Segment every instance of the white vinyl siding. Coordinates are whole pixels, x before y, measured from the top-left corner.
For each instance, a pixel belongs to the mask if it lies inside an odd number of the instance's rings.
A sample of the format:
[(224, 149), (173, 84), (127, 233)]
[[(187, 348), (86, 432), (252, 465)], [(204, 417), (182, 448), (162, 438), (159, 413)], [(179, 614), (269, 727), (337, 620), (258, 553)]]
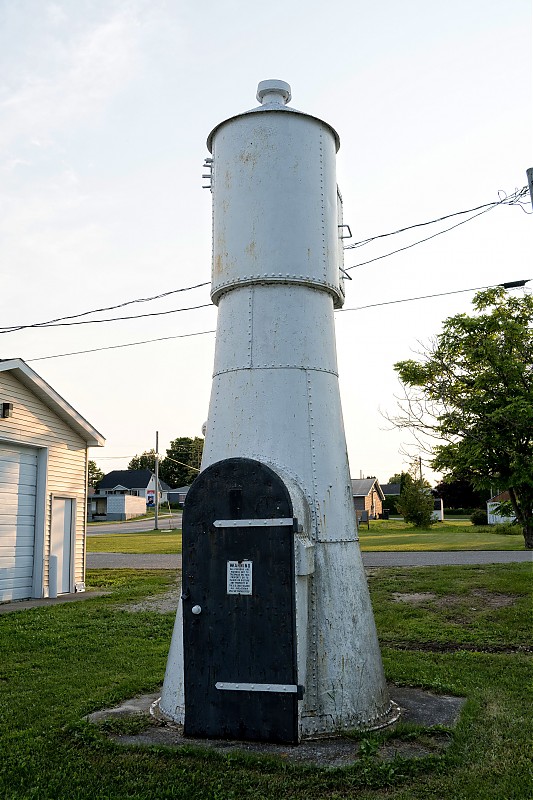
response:
[(0, 602), (30, 597), (32, 593), (34, 552), (36, 494), (37, 474), (37, 454), (34, 450), (13, 445), (6, 445), (0, 442)]
[(43, 585), (47, 589), (50, 546), (50, 531), (52, 495), (74, 498), (76, 507), (75, 529), (73, 582), (85, 581), (85, 534), (87, 449), (86, 442), (62, 419), (9, 372), (0, 372), (0, 396), (3, 402), (13, 402), (13, 415), (9, 418), (0, 420), (0, 441), (5, 445), (12, 442), (47, 449), (46, 490), (46, 502), (42, 512), (44, 517), (43, 568)]

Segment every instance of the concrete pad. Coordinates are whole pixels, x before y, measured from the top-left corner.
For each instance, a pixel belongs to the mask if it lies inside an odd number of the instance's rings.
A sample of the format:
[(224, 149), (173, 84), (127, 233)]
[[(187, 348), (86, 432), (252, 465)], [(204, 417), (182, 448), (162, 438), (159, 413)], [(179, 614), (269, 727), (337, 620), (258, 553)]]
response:
[(416, 688), (389, 686), (391, 697), (400, 707), (402, 712), (400, 718), (401, 722), (410, 722), (429, 727), (435, 726), (454, 727), (457, 723), (466, 698), (444, 695), (437, 695), (431, 692)]
[(142, 695), (125, 701), (120, 705), (115, 707), (99, 710), (87, 715), (84, 719), (92, 723), (94, 723), (110, 719), (140, 715), (150, 716), (152, 705), (160, 698), (160, 692), (158, 693)]
[[(304, 740), (298, 745), (289, 745), (254, 742), (231, 741), (220, 739), (202, 739), (183, 737), (183, 727), (165, 719), (158, 708), (159, 694), (149, 694), (126, 701), (118, 707), (94, 712), (86, 717), (89, 722), (97, 723), (107, 719), (144, 715), (151, 718), (151, 725), (136, 735), (109, 735), (112, 740), (125, 746), (149, 747), (154, 745), (175, 748), (190, 746), (211, 749), (224, 754), (242, 752), (257, 755), (277, 756), (293, 763), (309, 764), (329, 768), (348, 766), (360, 758), (360, 741), (343, 736)], [(452, 728), (456, 725), (466, 698), (438, 695), (419, 689), (390, 685), (389, 690), (392, 700), (398, 704), (403, 711), (399, 721), (415, 723), (425, 727), (442, 726)], [(378, 748), (374, 756), (381, 760), (391, 760), (398, 756), (406, 758), (418, 758), (439, 753), (445, 750), (451, 742), (451, 736), (440, 731), (429, 731), (416, 740), (403, 741), (391, 739)]]

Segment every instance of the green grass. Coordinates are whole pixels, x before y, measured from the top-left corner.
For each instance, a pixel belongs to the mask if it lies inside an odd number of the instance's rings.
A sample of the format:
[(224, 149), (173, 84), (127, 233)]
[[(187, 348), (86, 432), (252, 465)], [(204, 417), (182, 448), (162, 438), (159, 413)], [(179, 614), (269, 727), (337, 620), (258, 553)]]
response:
[[(187, 748), (176, 751), (160, 748), (118, 747), (100, 729), (80, 721), (84, 714), (144, 692), (155, 691), (163, 679), (174, 614), (130, 613), (120, 609), (125, 602), (161, 592), (175, 582), (175, 572), (113, 570), (89, 571), (87, 585), (110, 590), (110, 596), (0, 615), (0, 690), (3, 710), (0, 719), (0, 797), (10, 800), (122, 800), (126, 798), (157, 800), (404, 800), (526, 800), (533, 795), (528, 769), (531, 734), (531, 657), (525, 652), (469, 652), (466, 647), (492, 645), (514, 650), (527, 639), (530, 572), (528, 565), (457, 567), (373, 570), (370, 585), (388, 680), (468, 697), (450, 748), (443, 756), (380, 763), (373, 757), (374, 745), (391, 732), (363, 736), (365, 757), (351, 767), (333, 770), (291, 765), (284, 760), (221, 754)], [(432, 592), (438, 600), (421, 607), (395, 603), (394, 593)], [(516, 604), (487, 610), (489, 599), (506, 595)], [(417, 735), (417, 730), (403, 728), (403, 735)]]
[[(520, 648), (532, 644), (531, 604), (531, 565), (525, 563), (518, 565), (445, 567), (371, 570), (368, 580), (371, 590), (375, 617), (382, 642), (392, 645), (408, 644), (431, 645), (437, 649), (457, 642), (469, 648), (490, 649), (507, 649)], [(398, 595), (411, 595), (416, 594), (428, 595), (410, 602), (402, 602)]]
[(87, 537), (87, 552), (135, 553), (146, 554), (174, 554), (182, 552), (182, 538), (181, 529), (176, 529), (169, 531), (152, 531), (140, 533), (105, 534)]
[[(419, 530), (401, 521), (392, 520), (386, 521), (370, 521), (370, 531), (364, 524), (359, 531), (361, 551), (415, 551), (502, 550), (524, 550), (523, 535), (498, 535), (489, 527), (475, 527), (469, 523), (458, 521), (449, 521), (433, 526), (428, 530)], [(182, 553), (181, 529), (170, 531), (150, 531), (143, 533), (122, 533), (87, 537), (87, 552), (108, 552), (162, 554)]]
[(366, 551), (412, 551), (416, 550), (433, 551), (482, 550), (524, 550), (524, 540), (519, 527), (516, 535), (500, 535), (494, 532), (494, 527), (488, 526), (476, 527), (469, 522), (453, 520), (435, 524), (428, 529), (419, 530), (399, 520), (378, 520), (370, 522), (370, 531), (364, 523), (359, 530), (361, 550)]

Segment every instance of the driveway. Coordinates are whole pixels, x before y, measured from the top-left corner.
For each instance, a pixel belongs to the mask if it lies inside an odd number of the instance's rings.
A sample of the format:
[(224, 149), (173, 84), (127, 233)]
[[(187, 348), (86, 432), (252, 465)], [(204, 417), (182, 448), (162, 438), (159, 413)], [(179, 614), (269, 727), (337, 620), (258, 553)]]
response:
[[(421, 566), (502, 564), (522, 562), (528, 562), (533, 563), (533, 551), (476, 551), (442, 552), (412, 551), (410, 552), (366, 552), (362, 554), (365, 567), (390, 567), (403, 566), (408, 567)], [(87, 567), (95, 569), (177, 569), (181, 568), (181, 555), (170, 555), (106, 553), (88, 553), (87, 558)]]

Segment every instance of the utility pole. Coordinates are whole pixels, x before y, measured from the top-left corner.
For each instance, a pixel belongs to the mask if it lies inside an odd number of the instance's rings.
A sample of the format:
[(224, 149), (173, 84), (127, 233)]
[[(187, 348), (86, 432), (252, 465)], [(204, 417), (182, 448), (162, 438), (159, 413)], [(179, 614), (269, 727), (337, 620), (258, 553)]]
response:
[(158, 431), (156, 431), (155, 456), (155, 492), (154, 499), (155, 497), (154, 520), (154, 530), (158, 530), (158, 522), (159, 500), (159, 464), (158, 441)]

